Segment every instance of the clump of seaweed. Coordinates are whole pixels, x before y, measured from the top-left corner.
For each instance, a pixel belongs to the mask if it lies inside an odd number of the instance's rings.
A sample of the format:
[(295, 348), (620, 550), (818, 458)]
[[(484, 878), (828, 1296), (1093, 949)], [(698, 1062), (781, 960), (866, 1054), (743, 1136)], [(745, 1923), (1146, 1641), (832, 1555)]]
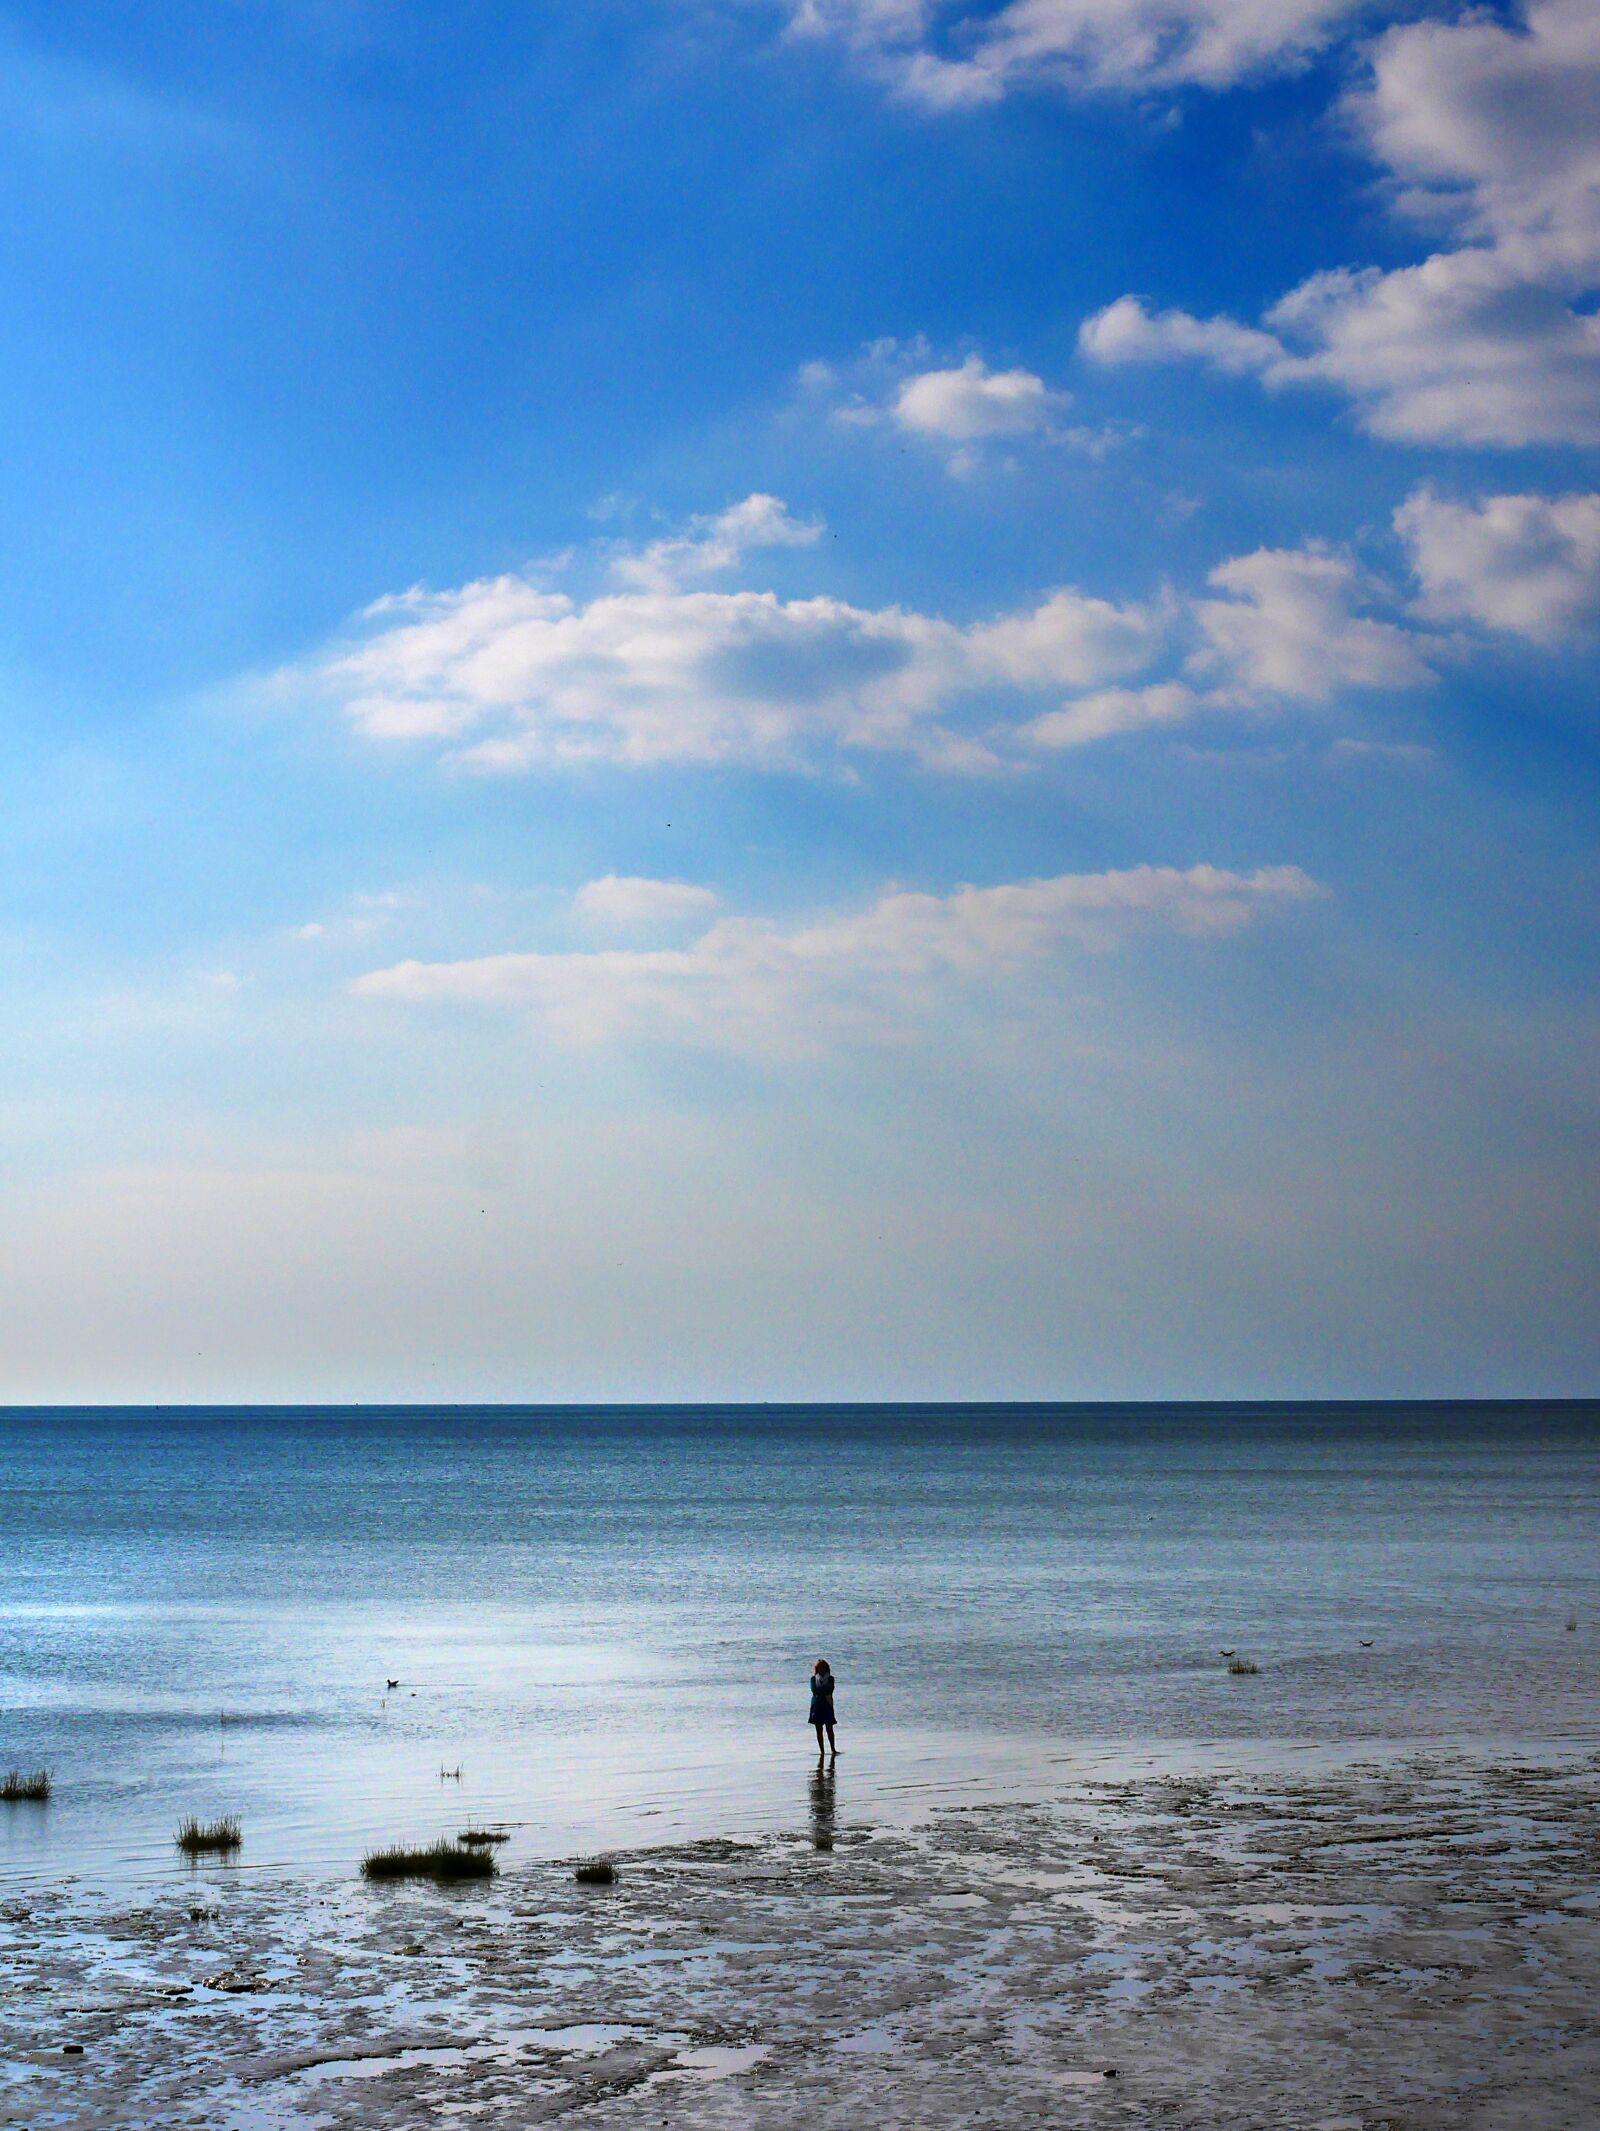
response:
[(51, 1778), (48, 1770), (42, 1768), (29, 1772), (11, 1769), (0, 1784), (0, 1801), (9, 1803), (20, 1802), (47, 1802), (51, 1794)]
[(506, 1842), (510, 1839), (509, 1832), (504, 1830), (469, 1828), (461, 1833), (458, 1838), (460, 1843), (470, 1846), (494, 1845)]
[(593, 1860), (577, 1864), (574, 1877), (578, 1883), (588, 1885), (611, 1885), (617, 1880), (616, 1866), (608, 1860)]
[(176, 1845), (189, 1856), (196, 1856), (207, 1853), (227, 1853), (239, 1848), (242, 1841), (241, 1825), (236, 1816), (228, 1815), (207, 1822), (191, 1816), (181, 1822), (175, 1836)]
[(1228, 1668), (1230, 1674), (1237, 1676), (1257, 1675), (1260, 1671), (1259, 1665), (1252, 1659), (1236, 1654), (1230, 1660)]
[(1565, 1624), (1565, 1631), (1569, 1633), (1575, 1633), (1578, 1625), (1577, 1619), (1574, 1615), (1568, 1617)]
[(360, 1871), (369, 1880), (390, 1880), (425, 1877), (441, 1883), (494, 1878), (498, 1868), (489, 1851), (442, 1839), (428, 1846), (396, 1845), (366, 1853)]

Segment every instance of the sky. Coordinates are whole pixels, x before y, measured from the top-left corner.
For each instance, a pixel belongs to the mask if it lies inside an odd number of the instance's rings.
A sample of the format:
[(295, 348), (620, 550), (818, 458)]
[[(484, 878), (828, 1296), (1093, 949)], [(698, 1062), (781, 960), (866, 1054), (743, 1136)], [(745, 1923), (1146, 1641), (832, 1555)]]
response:
[(0, 1399), (16, 1401), (1580, 1396), (1597, 1390), (1600, 533), (1600, 9), (1282, 0), (485, 0), (8, 0), (0, 24)]

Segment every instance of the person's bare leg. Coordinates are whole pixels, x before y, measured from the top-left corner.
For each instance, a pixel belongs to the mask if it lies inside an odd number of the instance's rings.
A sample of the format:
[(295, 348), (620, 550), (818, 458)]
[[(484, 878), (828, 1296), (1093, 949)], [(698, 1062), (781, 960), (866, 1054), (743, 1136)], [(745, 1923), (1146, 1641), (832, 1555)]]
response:
[(814, 1726), (818, 1743), (818, 1757), (820, 1762), (824, 1755), (824, 1727), (820, 1722)]
[[(826, 1726), (829, 1750), (832, 1755), (836, 1759), (838, 1751), (835, 1739), (834, 1725), (830, 1723)], [(821, 1749), (821, 1730), (819, 1726), (819, 1757)]]

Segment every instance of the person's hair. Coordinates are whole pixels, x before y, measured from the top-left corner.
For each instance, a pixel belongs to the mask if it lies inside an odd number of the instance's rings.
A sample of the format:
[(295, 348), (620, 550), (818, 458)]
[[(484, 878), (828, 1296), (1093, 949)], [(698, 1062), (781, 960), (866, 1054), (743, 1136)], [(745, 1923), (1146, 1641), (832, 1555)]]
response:
[(831, 1668), (825, 1659), (819, 1658), (814, 1665), (814, 1673), (819, 1671), (825, 1673), (831, 1673)]

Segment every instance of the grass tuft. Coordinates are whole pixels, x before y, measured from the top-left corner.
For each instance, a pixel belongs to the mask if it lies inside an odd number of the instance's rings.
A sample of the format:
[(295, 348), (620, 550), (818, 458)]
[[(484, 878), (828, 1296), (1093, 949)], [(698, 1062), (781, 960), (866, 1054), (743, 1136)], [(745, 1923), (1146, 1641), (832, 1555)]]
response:
[(373, 1881), (425, 1877), (441, 1883), (493, 1878), (497, 1872), (495, 1860), (487, 1851), (443, 1840), (425, 1847), (398, 1845), (366, 1853), (361, 1863), (362, 1876)]
[(471, 1846), (495, 1845), (510, 1840), (509, 1831), (470, 1828), (461, 1833), (458, 1838), (460, 1843)]
[(595, 1860), (578, 1864), (575, 1870), (575, 1878), (578, 1883), (588, 1885), (612, 1885), (617, 1877), (615, 1865), (607, 1860)]
[(1260, 1668), (1256, 1662), (1246, 1657), (1236, 1655), (1230, 1660), (1228, 1668), (1230, 1675), (1246, 1676), (1259, 1674)]
[(241, 1824), (236, 1817), (229, 1815), (210, 1821), (202, 1821), (192, 1816), (185, 1819), (176, 1831), (175, 1840), (178, 1847), (190, 1856), (231, 1851), (240, 1847), (242, 1840)]
[(0, 1802), (47, 1802), (51, 1794), (51, 1779), (48, 1771), (42, 1768), (29, 1772), (12, 1769), (0, 1784)]

